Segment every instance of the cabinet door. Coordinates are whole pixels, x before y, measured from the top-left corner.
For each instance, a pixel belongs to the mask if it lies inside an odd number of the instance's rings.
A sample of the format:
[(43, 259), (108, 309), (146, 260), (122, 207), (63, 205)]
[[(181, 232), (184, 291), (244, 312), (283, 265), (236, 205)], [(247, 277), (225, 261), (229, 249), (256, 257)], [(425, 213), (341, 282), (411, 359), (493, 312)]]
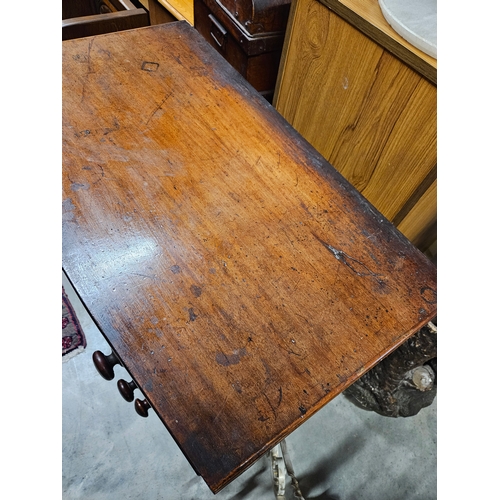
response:
[[(425, 191), (402, 221), (397, 225), (398, 229), (404, 234), (418, 247), (424, 250), (429, 249), (436, 239), (437, 213), (437, 180), (435, 180), (429, 188)], [(429, 250), (429, 254), (435, 254), (437, 250)]]
[[(281, 65), (275, 105), (278, 111), (347, 179), (390, 220), (397, 225), (406, 218), (435, 180), (437, 159), (436, 144), (436, 87), (416, 72), (326, 7), (315, 0), (298, 0), (293, 12)], [(408, 237), (428, 231), (428, 218), (413, 217), (413, 223), (402, 228)]]

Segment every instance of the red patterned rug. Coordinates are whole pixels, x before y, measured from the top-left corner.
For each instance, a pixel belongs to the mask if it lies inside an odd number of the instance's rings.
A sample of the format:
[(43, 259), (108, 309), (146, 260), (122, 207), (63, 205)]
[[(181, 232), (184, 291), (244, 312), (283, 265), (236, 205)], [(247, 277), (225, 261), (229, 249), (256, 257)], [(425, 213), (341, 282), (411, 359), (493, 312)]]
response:
[(71, 304), (65, 292), (64, 287), (62, 287), (62, 352), (63, 362), (65, 362), (84, 350), (86, 346), (86, 340), (82, 329)]

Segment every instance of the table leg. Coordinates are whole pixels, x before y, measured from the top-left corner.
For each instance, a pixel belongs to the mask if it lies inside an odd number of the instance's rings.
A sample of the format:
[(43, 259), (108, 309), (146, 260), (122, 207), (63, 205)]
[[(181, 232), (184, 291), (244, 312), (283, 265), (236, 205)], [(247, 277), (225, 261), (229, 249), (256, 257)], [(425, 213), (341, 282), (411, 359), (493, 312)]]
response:
[(299, 500), (305, 500), (300, 490), (299, 483), (295, 475), (285, 440), (283, 440), (270, 451), (272, 476), (273, 480), (274, 493), (277, 500), (285, 500), (286, 474), (290, 475), (292, 487), (294, 491), (294, 497)]

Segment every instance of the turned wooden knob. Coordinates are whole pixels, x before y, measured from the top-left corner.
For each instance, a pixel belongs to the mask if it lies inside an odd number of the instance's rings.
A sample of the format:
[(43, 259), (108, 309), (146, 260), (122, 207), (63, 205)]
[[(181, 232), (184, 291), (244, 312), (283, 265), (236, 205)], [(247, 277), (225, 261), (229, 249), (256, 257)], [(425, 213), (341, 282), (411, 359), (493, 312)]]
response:
[(107, 356), (100, 351), (95, 351), (92, 356), (94, 364), (97, 370), (102, 377), (107, 380), (112, 380), (115, 374), (113, 368), (116, 364), (121, 364), (119, 360), (116, 356), (114, 352)]
[(133, 380), (129, 382), (124, 381), (126, 380), (121, 379), (117, 381), (117, 386), (119, 391), (122, 397), (128, 402), (132, 402), (134, 399), (134, 390), (137, 389), (137, 386)]
[(135, 408), (137, 413), (141, 416), (145, 418), (148, 416), (148, 411), (151, 407), (149, 403), (146, 399), (142, 400), (136, 399), (135, 402)]

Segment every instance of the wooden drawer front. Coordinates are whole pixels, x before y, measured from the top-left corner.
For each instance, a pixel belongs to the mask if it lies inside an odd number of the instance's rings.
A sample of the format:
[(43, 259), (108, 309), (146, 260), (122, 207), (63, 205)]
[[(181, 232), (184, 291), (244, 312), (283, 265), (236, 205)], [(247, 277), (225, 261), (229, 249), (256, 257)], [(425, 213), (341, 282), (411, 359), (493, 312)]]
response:
[[(397, 224), (403, 220), (436, 179), (436, 87), (423, 77), (316, 0), (299, 0), (290, 30), (289, 45), (284, 59), (275, 107), (330, 163), (391, 221)], [(414, 218), (414, 225), (404, 225), (405, 235), (421, 233), (427, 229), (425, 219)]]
[(66, 40), (102, 34), (147, 26), (149, 25), (149, 16), (147, 11), (141, 8), (137, 8), (128, 0), (64, 0), (62, 8), (62, 40)]
[(86, 16), (104, 14), (128, 10), (134, 10), (137, 8), (128, 0), (63, 0), (62, 5), (62, 20), (67, 19)]

